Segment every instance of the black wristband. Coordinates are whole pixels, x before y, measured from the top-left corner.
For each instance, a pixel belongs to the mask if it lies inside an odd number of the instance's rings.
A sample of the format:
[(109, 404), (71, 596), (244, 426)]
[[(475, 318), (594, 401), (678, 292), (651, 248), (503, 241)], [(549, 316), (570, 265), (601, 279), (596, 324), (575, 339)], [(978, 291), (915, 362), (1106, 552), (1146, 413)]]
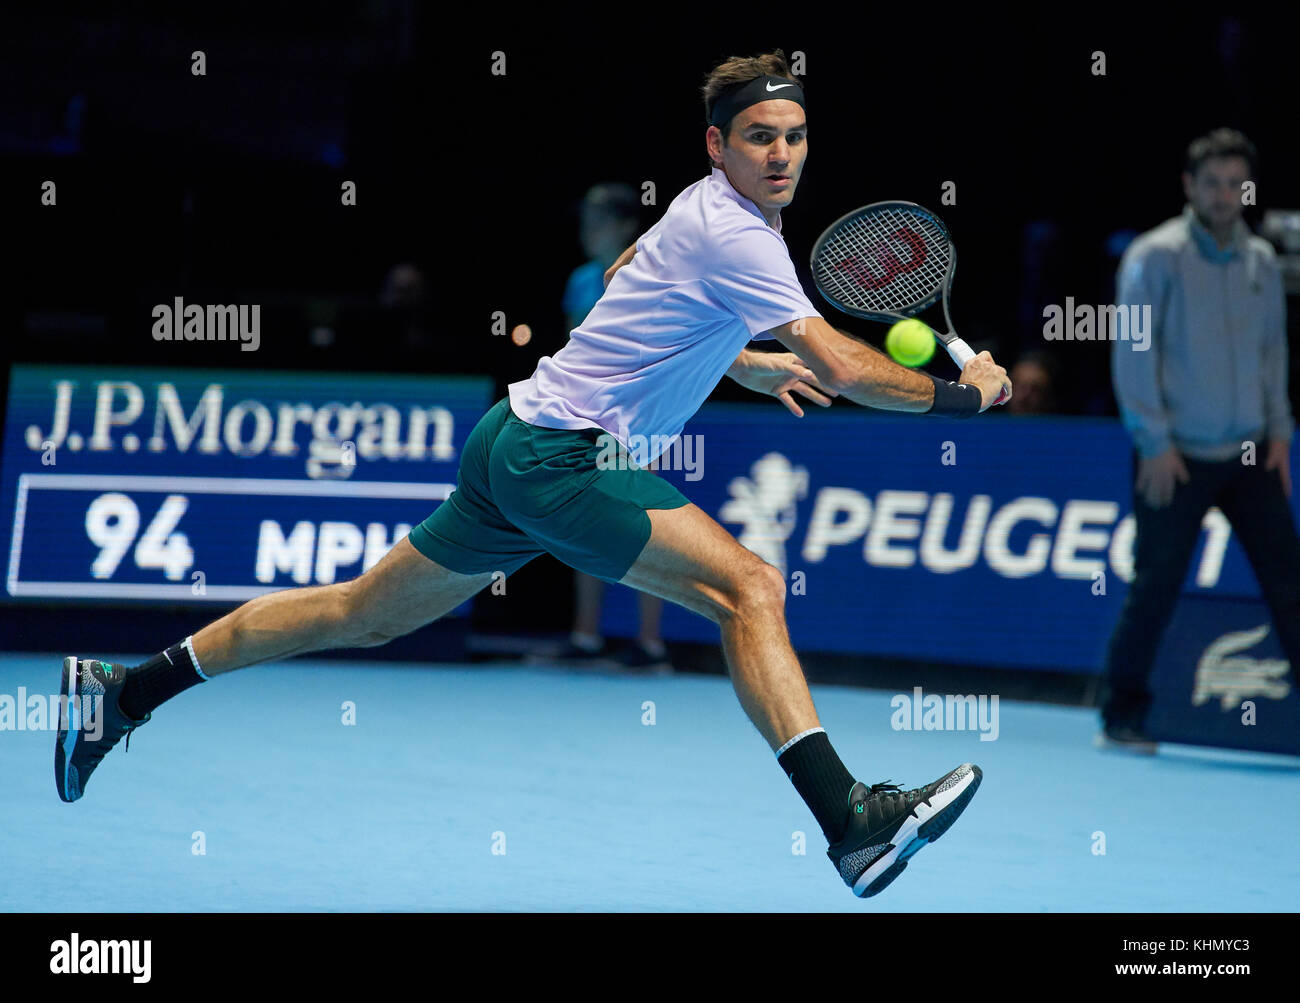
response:
[(934, 404), (924, 414), (961, 418), (966, 418), (979, 413), (983, 400), (981, 390), (973, 385), (955, 383), (938, 379), (927, 373), (935, 384)]

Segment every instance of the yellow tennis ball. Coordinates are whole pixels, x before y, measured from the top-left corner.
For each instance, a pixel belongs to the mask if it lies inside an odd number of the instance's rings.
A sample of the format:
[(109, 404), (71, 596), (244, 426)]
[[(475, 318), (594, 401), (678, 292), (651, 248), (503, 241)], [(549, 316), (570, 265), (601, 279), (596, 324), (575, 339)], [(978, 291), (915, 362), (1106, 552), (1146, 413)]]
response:
[(909, 367), (919, 367), (929, 362), (935, 353), (936, 340), (931, 330), (922, 321), (915, 319), (905, 319), (894, 324), (888, 332), (885, 341), (885, 346), (888, 353), (896, 362)]

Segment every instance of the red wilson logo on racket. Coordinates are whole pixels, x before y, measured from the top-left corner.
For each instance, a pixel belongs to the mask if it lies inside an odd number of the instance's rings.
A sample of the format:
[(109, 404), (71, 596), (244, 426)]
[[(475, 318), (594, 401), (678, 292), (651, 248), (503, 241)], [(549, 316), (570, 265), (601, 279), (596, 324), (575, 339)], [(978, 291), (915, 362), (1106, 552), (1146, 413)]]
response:
[[(870, 255), (865, 261), (856, 256), (846, 257), (834, 267), (836, 272), (846, 272), (860, 287), (871, 290), (881, 289), (899, 276), (918, 269), (926, 260), (928, 253), (925, 241), (922, 235), (908, 228), (902, 228), (877, 241), (867, 249)], [(896, 251), (900, 244), (910, 252), (908, 261), (901, 260)]]

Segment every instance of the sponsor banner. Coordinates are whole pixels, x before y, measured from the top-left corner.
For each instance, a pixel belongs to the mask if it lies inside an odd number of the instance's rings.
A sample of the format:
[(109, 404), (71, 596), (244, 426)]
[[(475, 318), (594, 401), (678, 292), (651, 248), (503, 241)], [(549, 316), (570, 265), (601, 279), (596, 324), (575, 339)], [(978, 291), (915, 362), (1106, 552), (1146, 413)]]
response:
[(109, 600), (236, 601), (292, 585), (325, 584), (354, 577), (373, 564), (451, 492), (463, 442), (491, 402), (491, 381), (483, 378), (15, 365), (11, 372), (0, 472), (0, 526), (8, 530), (4, 598), (92, 598)]
[(1185, 597), (1177, 606), (1151, 677), (1153, 701), (1147, 720), (1148, 731), (1159, 740), (1300, 755), (1300, 698), (1294, 676), (1280, 644), (1266, 604), (1261, 601)]
[[(754, 552), (780, 569), (787, 582), (787, 615), (795, 648), (998, 666), (1097, 673), (1131, 575), (1133, 531), (1130, 439), (1115, 419), (984, 416), (966, 421), (873, 413), (840, 402), (828, 412), (810, 406), (799, 420), (774, 405), (764, 414), (758, 405), (707, 404), (683, 431), (692, 438), (691, 467), (660, 472)], [(1258, 598), (1258, 585), (1226, 518), (1214, 507), (1208, 513), (1184, 583), (1184, 595), (1223, 598)], [(717, 641), (717, 627), (669, 604), (662, 625), (668, 640)], [(634, 636), (636, 610), (629, 590), (614, 588), (607, 596), (603, 627), (612, 636)]]

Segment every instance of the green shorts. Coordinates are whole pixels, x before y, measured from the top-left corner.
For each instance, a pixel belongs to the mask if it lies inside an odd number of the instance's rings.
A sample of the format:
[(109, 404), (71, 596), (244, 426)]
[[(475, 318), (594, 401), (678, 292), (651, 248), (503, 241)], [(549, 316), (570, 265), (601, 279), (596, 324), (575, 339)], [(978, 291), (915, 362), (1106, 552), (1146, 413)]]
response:
[(596, 465), (607, 434), (598, 429), (562, 430), (529, 425), (514, 414), (506, 397), (493, 406), (471, 431), (462, 453), (455, 491), (427, 519), (411, 531), (409, 540), (422, 554), (451, 571), (468, 575), (500, 570), (507, 576), (545, 551), (575, 568), (611, 583), (621, 580), (651, 537), (650, 509), (675, 509), (689, 503), (678, 490), (654, 472), (636, 467), (622, 454), (623, 462)]

